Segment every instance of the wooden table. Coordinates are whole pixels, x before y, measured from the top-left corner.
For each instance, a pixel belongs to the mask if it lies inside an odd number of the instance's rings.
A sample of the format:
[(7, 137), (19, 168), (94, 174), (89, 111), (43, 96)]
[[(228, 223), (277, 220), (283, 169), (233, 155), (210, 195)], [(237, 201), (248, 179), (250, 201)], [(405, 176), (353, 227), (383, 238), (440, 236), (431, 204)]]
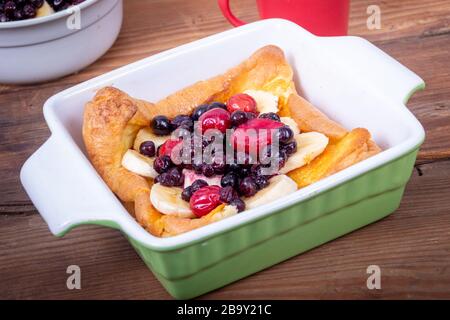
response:
[[(207, 299), (282, 298), (450, 298), (450, 4), (448, 0), (400, 0), (396, 1), (352, 0), (350, 34), (365, 37), (423, 77), (427, 84), (427, 89), (415, 95), (407, 105), (426, 128), (427, 136), (400, 208), (388, 218), (202, 297)], [(109, 52), (97, 62), (80, 73), (55, 81), (38, 85), (20, 86), (0, 86), (0, 299), (58, 298), (71, 299), (93, 298), (98, 299), (166, 299), (170, 297), (117, 230), (91, 226), (77, 228), (62, 239), (54, 238), (23, 190), (19, 181), (19, 170), (22, 164), (50, 135), (42, 114), (42, 105), (48, 97), (66, 88), (121, 66), (167, 49), (231, 28), (222, 16), (214, 0), (126, 0), (124, 25), (118, 40)], [(80, 265), (82, 272), (82, 290), (68, 290), (66, 286), (66, 267), (73, 264)], [(366, 7), (371, 4), (377, 4), (381, 7), (382, 30), (368, 30), (366, 26)], [(249, 22), (257, 19), (254, 0), (245, 0), (232, 3), (237, 15)], [(368, 290), (366, 286), (366, 267), (372, 264), (380, 266), (382, 290)]]

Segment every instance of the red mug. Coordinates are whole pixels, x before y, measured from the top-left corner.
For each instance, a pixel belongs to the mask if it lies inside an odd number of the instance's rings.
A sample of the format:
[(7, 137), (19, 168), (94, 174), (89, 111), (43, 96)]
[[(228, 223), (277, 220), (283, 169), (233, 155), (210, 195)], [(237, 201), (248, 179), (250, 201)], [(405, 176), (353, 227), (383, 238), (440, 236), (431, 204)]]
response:
[[(346, 35), (348, 31), (349, 5), (350, 0), (257, 0), (258, 10), (262, 19), (273, 18), (282, 18), (293, 21), (313, 33), (320, 36), (335, 36)], [(229, 0), (218, 0), (219, 7), (226, 18), (235, 26), (240, 26), (246, 23), (234, 16), (230, 10)]]

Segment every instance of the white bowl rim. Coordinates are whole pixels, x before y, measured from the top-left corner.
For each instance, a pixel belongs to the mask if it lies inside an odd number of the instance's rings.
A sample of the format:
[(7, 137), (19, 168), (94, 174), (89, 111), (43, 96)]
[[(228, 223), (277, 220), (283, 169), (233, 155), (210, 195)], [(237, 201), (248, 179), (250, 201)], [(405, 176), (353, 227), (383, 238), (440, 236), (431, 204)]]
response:
[[(1, 22), (0, 25), (0, 29), (10, 29), (15, 28), (26, 27), (40, 24), (48, 22), (62, 18), (73, 14), (72, 9), (75, 6), (72, 6), (66, 9), (46, 16), (35, 18), (17, 21)], [(86, 0), (78, 5), (74, 5), (82, 9), (87, 8), (100, 0)]]

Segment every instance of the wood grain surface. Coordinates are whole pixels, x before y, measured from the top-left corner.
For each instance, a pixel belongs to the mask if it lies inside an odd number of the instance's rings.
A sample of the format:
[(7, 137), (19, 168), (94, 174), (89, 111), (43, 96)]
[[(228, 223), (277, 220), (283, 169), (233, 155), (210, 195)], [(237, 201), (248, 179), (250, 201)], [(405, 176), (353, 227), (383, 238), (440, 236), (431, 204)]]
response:
[[(427, 90), (417, 93), (407, 105), (425, 127), (427, 135), (400, 208), (391, 216), (320, 247), (206, 295), (200, 299), (338, 298), (450, 298), (450, 2), (446, 0), (398, 0), (394, 1), (352, 0), (349, 34), (365, 37), (420, 75), (427, 84)], [(42, 104), (52, 95), (66, 88), (121, 66), (167, 49), (231, 28), (220, 12), (214, 0), (126, 0), (124, 24), (118, 41), (101, 59), (81, 72), (58, 80), (37, 85), (18, 86), (0, 85), (0, 299), (170, 299), (168, 295), (128, 243), (118, 231), (94, 226), (85, 226), (75, 229), (62, 239), (53, 237), (22, 188), (19, 179), (19, 171), (22, 164), (50, 135), (42, 114)], [(246, 21), (257, 21), (255, 0), (235, 1), (231, 4), (237, 16)], [(74, 263), (82, 268), (82, 290), (68, 290), (66, 286), (66, 267)], [(366, 267), (372, 264), (380, 265), (382, 272), (382, 290), (368, 290), (366, 286)], [(382, 26), (381, 30), (368, 30), (366, 26), (366, 7), (375, 3), (381, 7)]]

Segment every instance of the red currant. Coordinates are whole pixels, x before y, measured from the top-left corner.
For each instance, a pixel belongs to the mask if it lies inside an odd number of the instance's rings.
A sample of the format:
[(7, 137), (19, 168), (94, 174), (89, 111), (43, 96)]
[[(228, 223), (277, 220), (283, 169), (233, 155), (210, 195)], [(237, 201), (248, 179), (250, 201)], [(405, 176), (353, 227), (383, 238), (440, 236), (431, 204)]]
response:
[(248, 94), (240, 93), (242, 94), (237, 94), (233, 96), (229, 99), (227, 104), (227, 108), (230, 113), (240, 110), (241, 111), (248, 112), (257, 113), (256, 104), (255, 100), (249, 95)]
[(273, 129), (277, 129), (284, 126), (283, 123), (268, 119), (261, 118), (257, 118), (248, 121), (240, 126), (234, 131), (232, 136), (232, 140), (234, 147), (238, 150), (249, 152), (250, 147), (253, 146), (262, 147), (271, 144), (272, 142)]
[(192, 195), (190, 199), (190, 206), (193, 212), (197, 217), (201, 217), (207, 214), (217, 207), (217, 206), (221, 204), (220, 197), (220, 187), (213, 185), (211, 186), (206, 186), (201, 188), (194, 193)]
[(182, 142), (182, 139), (170, 139), (165, 142), (165, 143), (161, 145), (158, 152), (158, 156), (168, 155), (170, 157), (172, 156), (172, 152), (175, 147), (180, 143)]
[(215, 108), (208, 111), (201, 115), (199, 119), (202, 133), (206, 132), (209, 129), (216, 129), (225, 134), (226, 129), (230, 128), (231, 124), (230, 117), (230, 113), (223, 109), (219, 108)]

